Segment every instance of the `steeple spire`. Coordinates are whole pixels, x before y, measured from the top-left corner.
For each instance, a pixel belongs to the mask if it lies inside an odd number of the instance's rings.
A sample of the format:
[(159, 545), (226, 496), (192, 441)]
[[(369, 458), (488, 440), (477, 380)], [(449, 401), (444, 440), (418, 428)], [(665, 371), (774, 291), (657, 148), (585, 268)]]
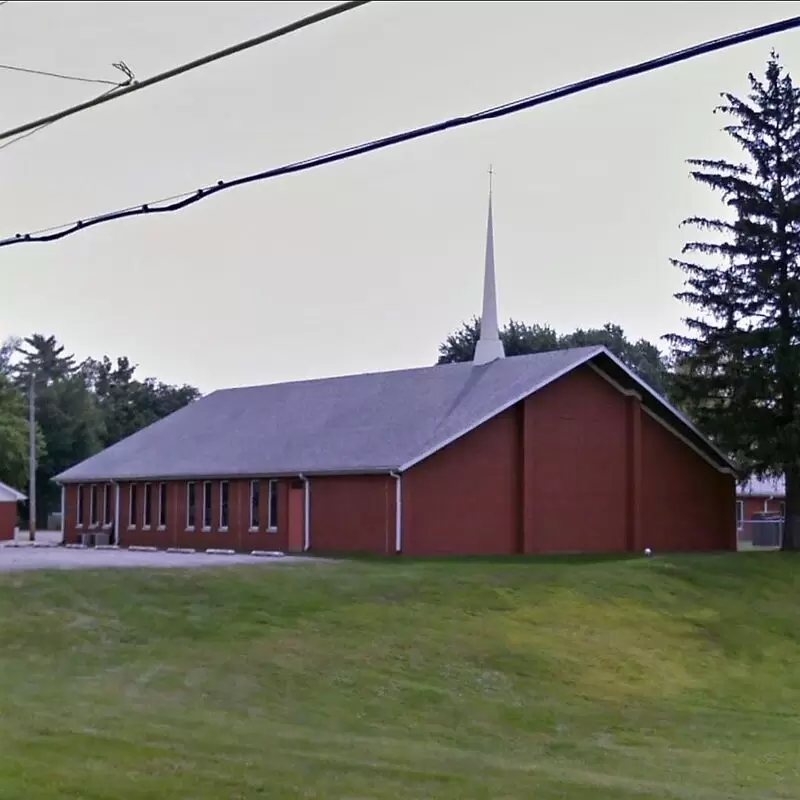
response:
[(489, 199), (483, 296), (480, 336), (476, 346), (473, 363), (478, 364), (486, 364), (496, 359), (505, 357), (504, 348), (499, 336), (494, 254), (492, 201), (492, 180), (493, 172), (490, 165), (489, 172)]

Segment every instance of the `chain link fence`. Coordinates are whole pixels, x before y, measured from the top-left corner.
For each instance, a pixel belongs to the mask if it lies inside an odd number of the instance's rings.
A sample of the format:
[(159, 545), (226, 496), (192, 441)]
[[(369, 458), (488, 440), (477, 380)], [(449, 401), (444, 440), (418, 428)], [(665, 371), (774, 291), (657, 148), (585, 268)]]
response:
[(743, 520), (738, 523), (737, 536), (739, 550), (756, 549), (780, 549), (783, 541), (784, 523), (783, 518), (775, 516), (773, 517), (755, 518), (747, 520)]

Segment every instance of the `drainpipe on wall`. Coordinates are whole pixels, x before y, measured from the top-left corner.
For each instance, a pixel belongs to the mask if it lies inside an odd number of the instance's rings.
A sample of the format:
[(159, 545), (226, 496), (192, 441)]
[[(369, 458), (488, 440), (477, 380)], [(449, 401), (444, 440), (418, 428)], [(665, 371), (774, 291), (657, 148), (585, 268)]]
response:
[(65, 524), (66, 500), (66, 488), (64, 484), (61, 484), (61, 512), (60, 523), (61, 541), (62, 545), (66, 543), (65, 540), (66, 529)]
[(395, 551), (398, 555), (402, 550), (402, 478), (400, 474), (393, 471), (388, 474), (395, 479), (396, 499), (395, 539)]
[(120, 486), (118, 482), (113, 482), (116, 489), (115, 505), (114, 536), (114, 540), (112, 543), (118, 546), (120, 545), (120, 533), (121, 529), (120, 520)]
[(311, 540), (310, 542), (310, 483), (308, 478), (303, 474), (299, 474), (299, 479), (303, 481), (304, 485), (304, 543), (303, 547), (305, 553), (310, 549)]

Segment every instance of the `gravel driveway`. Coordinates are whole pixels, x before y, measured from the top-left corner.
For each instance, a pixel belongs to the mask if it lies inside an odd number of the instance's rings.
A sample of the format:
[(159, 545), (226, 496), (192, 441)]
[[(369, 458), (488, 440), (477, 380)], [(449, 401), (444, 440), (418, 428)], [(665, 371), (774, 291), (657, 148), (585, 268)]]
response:
[(81, 569), (116, 568), (184, 568), (215, 567), (239, 564), (257, 564), (272, 565), (289, 563), (308, 559), (288, 556), (254, 556), (245, 554), (227, 555), (216, 555), (204, 553), (171, 553), (163, 551), (153, 552), (124, 550), (71, 549), (63, 547), (12, 547), (0, 547), (0, 571), (35, 569)]

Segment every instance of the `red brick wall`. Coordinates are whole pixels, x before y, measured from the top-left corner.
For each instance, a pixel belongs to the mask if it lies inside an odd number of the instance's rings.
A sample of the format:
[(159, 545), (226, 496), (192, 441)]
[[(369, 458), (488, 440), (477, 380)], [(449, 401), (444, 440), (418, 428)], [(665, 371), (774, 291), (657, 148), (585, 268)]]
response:
[(642, 472), (643, 546), (651, 547), (654, 551), (735, 549), (735, 482), (733, 476), (721, 473), (652, 417), (646, 413), (642, 419)]
[(748, 520), (753, 519), (757, 514), (761, 514), (765, 512), (772, 514), (780, 514), (782, 510), (783, 497), (778, 497), (770, 499), (769, 497), (748, 497), (736, 498), (743, 503), (743, 519)]
[(422, 555), (463, 553), (478, 554), (513, 554), (520, 549), (519, 411), (512, 408), (493, 418), (414, 467), (402, 477), (402, 499), (403, 553), (411, 555)]
[(17, 522), (17, 503), (13, 502), (0, 502), (0, 542), (14, 539), (14, 532)]
[[(167, 481), (167, 525), (163, 528), (158, 527), (158, 502), (159, 482), (152, 482), (152, 523), (149, 530), (144, 528), (144, 482), (137, 483), (137, 513), (135, 521), (130, 519), (130, 483), (120, 483), (118, 541), (122, 546), (136, 545), (155, 546), (160, 548), (183, 547), (199, 549), (220, 548), (243, 550), (262, 549), (285, 550), (287, 542), (288, 516), (288, 483), (284, 480), (278, 480), (277, 531), (267, 530), (268, 478), (260, 480), (260, 524), (257, 531), (250, 531), (250, 480), (230, 480), (228, 492), (229, 517), (227, 532), (220, 529), (220, 480), (211, 481), (212, 514), (210, 530), (203, 530), (203, 481), (196, 481), (196, 524), (194, 530), (187, 530), (187, 481)], [(85, 498), (83, 528), (78, 528), (76, 519), (78, 486), (70, 485), (66, 487), (65, 508), (65, 541), (78, 542), (82, 532), (89, 531), (89, 508), (90, 488), (86, 483), (83, 488)], [(102, 523), (102, 483), (98, 488), (100, 518)], [(111, 514), (116, 514), (116, 490), (114, 486)]]
[(733, 478), (717, 470), (643, 411), (637, 397), (625, 394), (588, 366), (564, 377), (412, 468), (403, 478), (403, 552), (407, 554), (602, 552), (637, 551), (647, 546), (660, 550), (725, 549), (735, 546)]
[(548, 386), (525, 401), (524, 434), (524, 518), (526, 553), (623, 551), (627, 549), (629, 510), (629, 452), (630, 446), (629, 401), (623, 394), (587, 367), (579, 369)]
[(315, 552), (367, 552), (381, 554), (395, 553), (395, 516), (396, 494), (395, 479), (388, 475), (369, 476), (354, 476), (315, 477), (310, 480), (310, 549)]

